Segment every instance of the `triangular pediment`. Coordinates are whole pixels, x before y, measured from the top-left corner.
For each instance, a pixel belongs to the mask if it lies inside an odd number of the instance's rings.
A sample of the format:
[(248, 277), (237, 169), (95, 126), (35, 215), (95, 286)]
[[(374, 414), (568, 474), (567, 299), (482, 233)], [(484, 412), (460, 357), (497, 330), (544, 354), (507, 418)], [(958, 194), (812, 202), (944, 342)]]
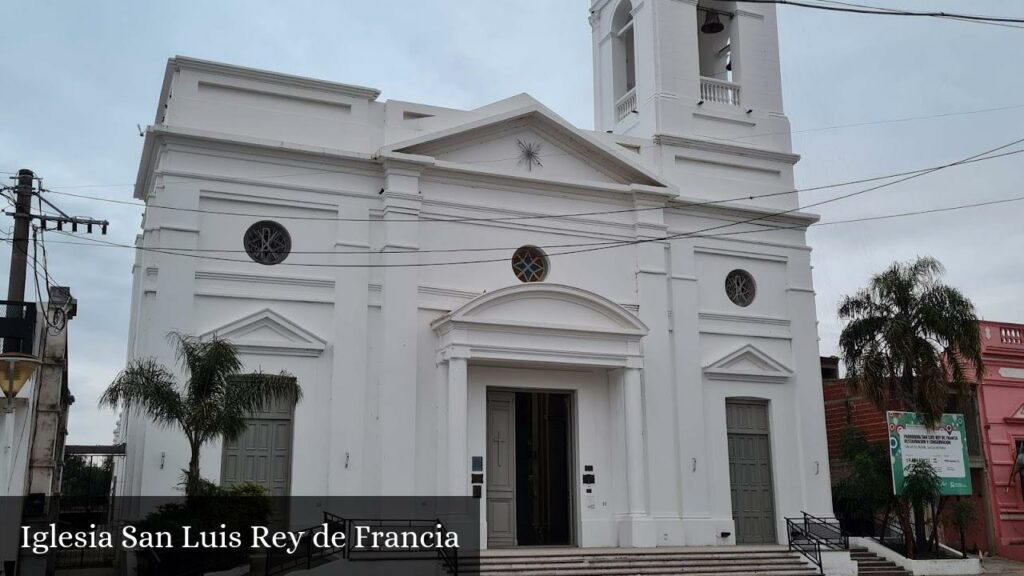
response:
[(1005, 421), (1012, 423), (1024, 423), (1024, 404), (1021, 404), (1017, 409), (1012, 415), (1005, 418)]
[[(531, 103), (509, 110), (500, 111), (453, 127), (433, 132), (383, 148), (381, 152), (394, 152), (432, 157), (436, 162), (469, 167), (473, 169), (562, 181), (572, 181), (668, 187), (657, 175), (627, 157), (631, 152), (621, 152), (576, 128), (537, 102), (529, 99)], [(536, 151), (536, 159), (531, 161), (523, 151), (528, 148)]]
[(326, 342), (318, 336), (269, 309), (264, 309), (257, 312), (205, 333), (200, 337), (205, 338), (215, 335), (233, 342), (242, 353), (311, 356), (318, 356), (325, 348)]
[(792, 377), (793, 372), (787, 367), (756, 347), (748, 344), (710, 364), (704, 367), (703, 372), (709, 379), (722, 380), (761, 382), (782, 383)]

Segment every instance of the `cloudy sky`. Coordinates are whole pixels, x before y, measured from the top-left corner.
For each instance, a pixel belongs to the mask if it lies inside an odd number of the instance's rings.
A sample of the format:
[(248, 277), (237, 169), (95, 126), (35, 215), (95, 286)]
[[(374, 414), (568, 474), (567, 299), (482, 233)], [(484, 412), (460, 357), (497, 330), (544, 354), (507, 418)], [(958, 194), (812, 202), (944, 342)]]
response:
[[(36, 170), (52, 190), (130, 201), (142, 143), (135, 125), (152, 122), (166, 59), (177, 54), (380, 88), (383, 98), (415, 101), (469, 109), (525, 91), (580, 127), (592, 127), (591, 39), (586, 0), (307, 1), (49, 2), (7, 0), (0, 8), (5, 34), (0, 46), (0, 171)], [(797, 168), (797, 184), (803, 188), (944, 164), (1024, 137), (1024, 29), (942, 20), (849, 15), (784, 7), (779, 10), (786, 111), (793, 125), (795, 150), (804, 156)], [(811, 234), (822, 355), (834, 354), (840, 328), (835, 303), (892, 261), (929, 253), (946, 264), (948, 281), (970, 295), (983, 318), (1023, 322), (1024, 202), (933, 215), (815, 228)], [(71, 286), (80, 306), (71, 328), (71, 389), (76, 398), (70, 425), (72, 443), (110, 442), (114, 413), (96, 409), (97, 396), (124, 362), (129, 309), (131, 250), (63, 245), (54, 234), (48, 243), (51, 275), (60, 283)], [(946, 170), (815, 210), (827, 221), (969, 203), (1024, 195), (1021, 155)], [(141, 210), (136, 207), (54, 194), (49, 197), (69, 213), (111, 220), (110, 240), (130, 244), (139, 227)], [(992, 0), (872, 0), (884, 6), (1024, 16), (1024, 3)], [(855, 189), (850, 188), (802, 194), (803, 205)], [(0, 270), (7, 270), (8, 250), (4, 244)]]

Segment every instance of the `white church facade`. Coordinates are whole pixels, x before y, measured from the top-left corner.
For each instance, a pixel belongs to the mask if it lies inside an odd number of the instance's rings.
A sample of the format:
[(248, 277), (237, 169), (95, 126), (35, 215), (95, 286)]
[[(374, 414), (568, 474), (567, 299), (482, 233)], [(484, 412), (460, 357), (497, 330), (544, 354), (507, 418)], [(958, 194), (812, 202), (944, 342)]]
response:
[[(295, 374), (305, 394), (297, 405), (254, 416), (243, 441), (204, 447), (203, 475), (217, 482), (257, 481), (277, 495), (479, 495), (488, 547), (542, 545), (642, 547), (786, 542), (784, 518), (807, 512), (831, 517), (831, 498), (807, 226), (817, 218), (798, 209), (787, 119), (783, 113), (774, 6), (690, 0), (594, 0), (591, 9), (594, 55), (595, 131), (576, 128), (525, 93), (468, 111), (378, 98), (378, 90), (179, 57), (168, 62), (155, 123), (147, 131), (134, 195), (147, 203), (134, 264), (129, 354), (176, 365), (166, 335), (170, 330), (229, 338), (239, 346), (247, 368)], [(182, 434), (124, 414), (118, 430), (128, 454), (118, 479), (123, 494), (174, 495), (189, 454)]]

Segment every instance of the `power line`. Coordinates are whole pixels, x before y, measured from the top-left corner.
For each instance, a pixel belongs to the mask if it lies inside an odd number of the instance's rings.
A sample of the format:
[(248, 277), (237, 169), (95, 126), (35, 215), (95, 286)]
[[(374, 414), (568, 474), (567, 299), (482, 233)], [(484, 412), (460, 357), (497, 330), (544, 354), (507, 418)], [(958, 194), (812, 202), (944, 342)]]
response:
[[(859, 4), (835, 0), (820, 0), (824, 3), (860, 8), (877, 10), (889, 12), (899, 12), (899, 9), (870, 5)], [(978, 21), (966, 20), (960, 17), (951, 15), (946, 18), (963, 21), (1013, 28), (1024, 29), (1024, 27), (1007, 23), (987, 21)]]
[(791, 135), (839, 129), (908, 122), (928, 119), (943, 118), (979, 114), (1024, 108), (1024, 104), (1010, 105), (980, 109), (961, 111), (946, 112), (927, 115), (910, 116), (906, 117), (872, 121), (857, 122), (796, 130), (758, 133), (750, 135), (727, 138), (704, 135), (702, 136), (722, 140), (743, 140), (761, 137), (780, 135)]
[[(735, 141), (767, 136), (799, 134), (875, 125), (881, 125), (922, 120), (979, 114), (1024, 108), (1024, 104), (1009, 105), (971, 110), (943, 112), (934, 114), (865, 121), (808, 128), (806, 129), (761, 133), (727, 138), (703, 135), (717, 140)], [(123, 183), (91, 184), (66, 185), (47, 188), (48, 192), (75, 196), (75, 194), (60, 191), (69, 189), (134, 187), (137, 183), (131, 182)], [(328, 170), (314, 170), (297, 173), (259, 176), (263, 179), (285, 178), (334, 173), (338, 173), (337, 168)], [(516, 160), (517, 156), (483, 160), (458, 162), (462, 164), (477, 164)], [(539, 154), (540, 158), (544, 159), (565, 156), (573, 156), (574, 152), (561, 152), (563, 153)], [(85, 198), (89, 198), (138, 206), (135, 202), (114, 200), (87, 196), (79, 196)], [(658, 148), (661, 144), (651, 144), (635, 147), (641, 149)]]
[[(1024, 201), (1024, 196), (929, 209), (812, 223), (805, 228), (884, 220), (977, 208)], [(519, 246), (481, 248), (477, 247), (427, 250), (413, 252), (325, 251), (291, 251), (290, 254), (362, 254), (366, 255), (387, 254), (414, 254), (446, 252), (479, 252), (516, 250)], [(805, 229), (801, 224), (792, 226), (781, 226), (763, 230), (747, 230), (710, 234), (695, 235), (694, 237), (707, 238), (768, 232)], [(126, 249), (138, 249), (134, 246), (106, 241), (101, 241), (88, 237), (82, 239), (93, 241), (91, 243), (49, 240), (50, 243), (80, 246), (121, 248)], [(245, 253), (243, 249), (164, 248), (175, 253)], [(560, 248), (570, 248), (620, 243), (619, 242), (583, 243), (538, 246), (543, 249)], [(9, 237), (0, 236), (0, 241), (9, 241)]]
[[(549, 256), (562, 256), (654, 242), (660, 242), (687, 237), (702, 235), (703, 233), (742, 224), (748, 224), (812, 207), (838, 201), (897, 184), (941, 170), (970, 162), (1024, 142), (1024, 137), (978, 154), (924, 171), (917, 172), (894, 181), (885, 183), (795, 208), (763, 215), (740, 221), (662, 237), (640, 239), (616, 242), (611, 244), (577, 249), (549, 254)], [(450, 262), (382, 263), (370, 264), (297, 263), (282, 262), (277, 265), (288, 266), (322, 268), (375, 268), (398, 267), (424, 267), (501, 262), (506, 258), (470, 260)], [(93, 240), (97, 242), (132, 248), (143, 251), (214, 261), (248, 263), (248, 261), (229, 258), (177, 252), (172, 249), (120, 245), (110, 242)], [(405, 254), (416, 254), (416, 252), (405, 252)], [(366, 251), (366, 255), (376, 254)]]
[[(467, 218), (426, 218), (422, 217), (405, 219), (386, 220), (367, 218), (351, 218), (279, 215), (274, 218), (281, 220), (306, 221), (395, 223), (400, 222), (436, 222), (445, 223), (537, 220), (631, 213), (664, 209), (659, 207), (637, 208), (555, 214), (541, 214), (522, 216)], [(932, 171), (936, 166), (925, 168), (860, 179), (805, 188), (751, 195), (739, 196), (725, 199), (687, 202), (682, 200), (676, 200), (677, 208), (687, 208), (714, 205), (816, 191), (895, 178)], [(85, 199), (133, 206), (143, 209), (157, 209), (217, 215), (253, 218), (259, 215), (245, 213), (151, 204), (147, 205), (128, 201), (60, 191), (47, 188), (46, 192)], [(969, 164), (1024, 153), (1024, 150), (1015, 150), (973, 159), (959, 164)]]
[(1024, 23), (1024, 18), (956, 13), (940, 11), (917, 11), (866, 6), (859, 6), (851, 4), (843, 5), (835, 5), (815, 4), (799, 0), (735, 0), (739, 3), (768, 4), (783, 5), (829, 11), (861, 14), (912, 17), (926, 17), (954, 19), (974, 22), (989, 23), (993, 22), (1002, 23)]

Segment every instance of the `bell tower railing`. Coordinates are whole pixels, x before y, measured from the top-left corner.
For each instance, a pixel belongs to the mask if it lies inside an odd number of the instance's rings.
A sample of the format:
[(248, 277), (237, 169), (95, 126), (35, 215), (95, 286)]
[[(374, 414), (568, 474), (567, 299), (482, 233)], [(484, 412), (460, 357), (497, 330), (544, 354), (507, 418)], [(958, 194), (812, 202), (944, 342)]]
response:
[(625, 118), (631, 113), (637, 111), (637, 104), (636, 87), (632, 88), (616, 102), (616, 123), (619, 122)]
[(740, 106), (740, 85), (730, 82), (702, 76), (700, 80), (701, 96), (702, 101), (718, 103), (735, 106)]

